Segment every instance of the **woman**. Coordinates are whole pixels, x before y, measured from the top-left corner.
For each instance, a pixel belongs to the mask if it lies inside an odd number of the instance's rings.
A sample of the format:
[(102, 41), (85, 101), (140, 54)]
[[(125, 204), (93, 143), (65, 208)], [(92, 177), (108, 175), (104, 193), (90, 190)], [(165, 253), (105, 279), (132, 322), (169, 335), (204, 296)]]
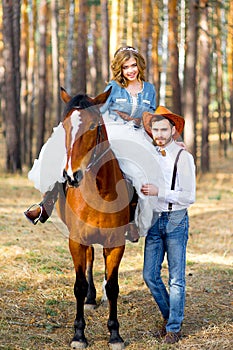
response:
[(154, 113), (156, 105), (156, 95), (154, 86), (150, 83), (145, 81), (145, 72), (146, 66), (144, 58), (134, 47), (126, 46), (118, 49), (115, 54), (111, 65), (112, 73), (112, 79), (107, 86), (105, 91), (112, 87), (111, 93), (105, 104), (101, 109), (107, 130), (109, 140), (112, 148), (119, 162), (119, 164), (125, 176), (133, 185), (139, 197), (136, 211), (135, 220), (130, 226), (131, 235), (137, 236), (136, 225), (140, 235), (144, 236), (150, 226), (152, 215), (152, 210), (150, 210), (150, 198), (144, 196), (140, 190), (142, 185), (146, 179), (150, 182), (154, 179), (151, 174), (157, 174), (157, 181), (161, 181), (161, 174), (155, 158), (153, 155), (154, 147), (151, 140), (144, 129), (142, 123), (142, 116), (144, 112)]
[(145, 81), (145, 76), (144, 76), (146, 67), (144, 58), (135, 48), (128, 46), (122, 47), (115, 52), (111, 67), (113, 76), (106, 88), (105, 91), (112, 87), (111, 93), (107, 101), (102, 109), (102, 113), (108, 110), (111, 117), (114, 121), (122, 122), (121, 117), (125, 122), (134, 121), (134, 125), (140, 125), (142, 115), (144, 111), (149, 111), (153, 113), (155, 109), (156, 100), (155, 87), (150, 83)]
[[(111, 93), (101, 110), (105, 122), (110, 143), (117, 158), (122, 171), (135, 188), (139, 197), (136, 213), (136, 223), (139, 229), (140, 235), (144, 235), (150, 226), (152, 215), (152, 211), (148, 210), (148, 206), (150, 199), (142, 194), (140, 190), (143, 183), (147, 183), (152, 181), (152, 174), (158, 173), (154, 156), (152, 155), (153, 151), (152, 141), (145, 132), (142, 123), (142, 115), (145, 111), (153, 113), (155, 109), (155, 105), (156, 95), (154, 86), (150, 83), (145, 81), (145, 76), (144, 74), (146, 66), (143, 56), (134, 47), (126, 46), (118, 49), (115, 54), (111, 66), (113, 76), (105, 90), (112, 88)], [(55, 180), (47, 189), (50, 191), (44, 200), (40, 203), (38, 208), (30, 208), (25, 213), (26, 217), (35, 224), (38, 221), (45, 222), (52, 212), (53, 206), (56, 199), (56, 190), (51, 191), (51, 185), (54, 186)], [(34, 178), (40, 174), (39, 164), (37, 164), (37, 168), (34, 172), (34, 166), (29, 174), (29, 178), (35, 183)], [(136, 227), (133, 222), (129, 227), (134, 235)], [(57, 181), (62, 182), (61, 176)]]

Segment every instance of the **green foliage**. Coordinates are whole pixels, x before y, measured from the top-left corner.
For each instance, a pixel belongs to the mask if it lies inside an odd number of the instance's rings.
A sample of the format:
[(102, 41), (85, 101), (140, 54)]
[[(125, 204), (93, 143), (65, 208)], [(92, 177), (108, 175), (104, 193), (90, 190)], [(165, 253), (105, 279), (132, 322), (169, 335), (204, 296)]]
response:
[(18, 290), (19, 292), (23, 292), (28, 290), (30, 288), (28, 287), (26, 282), (23, 282), (19, 285)]
[(53, 316), (57, 316), (58, 313), (56, 313), (58, 312), (48, 307), (46, 307), (45, 310), (46, 314), (52, 317)]

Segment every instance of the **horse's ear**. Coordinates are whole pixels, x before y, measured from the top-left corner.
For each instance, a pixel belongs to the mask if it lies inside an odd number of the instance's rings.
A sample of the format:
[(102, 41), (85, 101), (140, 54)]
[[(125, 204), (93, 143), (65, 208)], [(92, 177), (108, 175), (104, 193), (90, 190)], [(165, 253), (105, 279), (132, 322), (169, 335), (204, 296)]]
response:
[(60, 87), (60, 96), (63, 101), (63, 102), (68, 103), (72, 98), (73, 97), (69, 95), (66, 90), (62, 87)]
[(95, 105), (103, 105), (106, 101), (110, 94), (112, 89), (112, 87), (110, 87), (106, 92), (102, 93), (94, 98), (93, 101)]

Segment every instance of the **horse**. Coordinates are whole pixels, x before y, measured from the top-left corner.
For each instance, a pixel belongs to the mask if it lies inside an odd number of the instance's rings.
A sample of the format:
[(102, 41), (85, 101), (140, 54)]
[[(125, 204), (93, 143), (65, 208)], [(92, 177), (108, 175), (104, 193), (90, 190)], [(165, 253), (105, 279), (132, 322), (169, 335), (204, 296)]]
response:
[(118, 162), (111, 149), (108, 139), (105, 125), (99, 107), (104, 104), (110, 93), (110, 89), (94, 98), (84, 95), (70, 96), (65, 89), (61, 87), (61, 98), (66, 104), (62, 123), (65, 131), (65, 139), (67, 154), (64, 176), (66, 180), (65, 184), (61, 185), (57, 206), (58, 215), (68, 228), (69, 232), (69, 248), (72, 257), (76, 275), (74, 287), (74, 293), (76, 300), (76, 317), (74, 323), (74, 336), (71, 342), (71, 349), (80, 349), (88, 347), (88, 343), (84, 333), (85, 328), (84, 307), (85, 303), (95, 305), (96, 292), (93, 280), (92, 272), (94, 253), (93, 243), (103, 245), (103, 252), (105, 267), (105, 278), (106, 282), (105, 289), (109, 304), (109, 315), (107, 326), (110, 333), (108, 344), (113, 349), (124, 349), (124, 341), (119, 333), (119, 323), (117, 317), (117, 303), (119, 291), (118, 276), (119, 266), (125, 250), (125, 235), (130, 219), (130, 197), (127, 183), (120, 169)]

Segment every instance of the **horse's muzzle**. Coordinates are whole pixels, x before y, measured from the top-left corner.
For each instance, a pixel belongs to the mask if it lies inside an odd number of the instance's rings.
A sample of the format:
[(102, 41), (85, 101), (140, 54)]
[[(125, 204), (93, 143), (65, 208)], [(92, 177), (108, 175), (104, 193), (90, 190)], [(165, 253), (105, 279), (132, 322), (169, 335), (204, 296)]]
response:
[(77, 187), (79, 186), (81, 181), (82, 181), (83, 177), (83, 171), (79, 169), (79, 170), (77, 171), (73, 174), (74, 178), (74, 182), (76, 182), (77, 184), (76, 188)]

